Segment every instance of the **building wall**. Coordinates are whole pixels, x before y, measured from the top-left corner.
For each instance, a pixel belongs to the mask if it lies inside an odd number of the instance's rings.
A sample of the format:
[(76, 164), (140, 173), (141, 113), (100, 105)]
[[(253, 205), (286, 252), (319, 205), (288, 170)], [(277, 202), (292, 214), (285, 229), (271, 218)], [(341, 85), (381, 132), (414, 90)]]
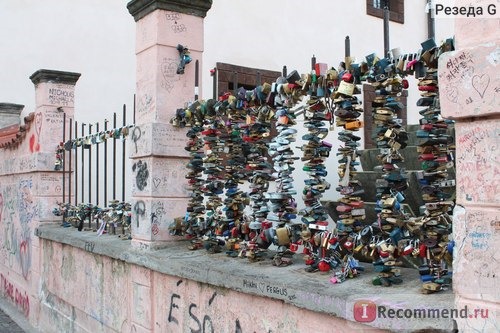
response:
[[(456, 123), (456, 159), (457, 205), (454, 212), (454, 237), (456, 244), (453, 265), (455, 300), (456, 307), (479, 307), (485, 322), (479, 325), (472, 316), (458, 320), (459, 329), (465, 331), (499, 331), (498, 314), (500, 307), (498, 264), (500, 257), (497, 250), (500, 240), (500, 227), (499, 212), (500, 202), (499, 187), (498, 148), (500, 143), (498, 133), (499, 124), (498, 99), (500, 80), (499, 72), (500, 38), (497, 33), (500, 18), (486, 15), (477, 17), (457, 18), (455, 24), (457, 35), (457, 50), (444, 55), (439, 60), (439, 79), (445, 88), (440, 93), (441, 104), (443, 116), (454, 119)], [(467, 1), (458, 1), (456, 5), (468, 7)], [(485, 6), (492, 3), (481, 1), (476, 4)]]

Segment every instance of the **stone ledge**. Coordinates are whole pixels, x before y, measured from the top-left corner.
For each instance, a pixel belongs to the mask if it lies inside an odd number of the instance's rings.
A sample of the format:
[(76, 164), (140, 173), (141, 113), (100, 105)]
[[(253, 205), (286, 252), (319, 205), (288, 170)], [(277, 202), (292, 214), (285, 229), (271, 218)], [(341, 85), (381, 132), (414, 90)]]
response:
[(30, 80), (36, 85), (42, 82), (51, 82), (62, 83), (66, 84), (75, 85), (81, 75), (82, 74), (78, 73), (63, 71), (44, 69), (40, 69), (35, 72), (30, 76)]
[(129, 12), (134, 18), (135, 22), (139, 20), (155, 10), (159, 9), (182, 13), (201, 17), (205, 17), (208, 10), (211, 8), (212, 0), (188, 0), (190, 1), (182, 0), (131, 0), (127, 5)]
[[(121, 240), (116, 236), (106, 235), (98, 237), (93, 232), (79, 232), (73, 228), (63, 228), (56, 224), (46, 224), (36, 229), (35, 234), (42, 239), (66, 244), (99, 255), (103, 255), (132, 264), (142, 266), (161, 273), (184, 278), (253, 295), (275, 299), (302, 308), (331, 315), (353, 321), (353, 307), (355, 302), (362, 299), (374, 301), (377, 306), (383, 305), (396, 309), (414, 308), (425, 309), (452, 309), (454, 305), (454, 296), (451, 290), (425, 296), (419, 292), (421, 284), (416, 270), (402, 268), (403, 284), (390, 287), (379, 287), (371, 285), (371, 279), (375, 275), (370, 264), (364, 264), (366, 271), (359, 277), (334, 285), (329, 282), (329, 274), (305, 272), (300, 254), (295, 256), (293, 265), (285, 267), (274, 267), (269, 260), (250, 264), (246, 259), (229, 258), (224, 254), (209, 254), (204, 250), (188, 251), (186, 241), (174, 241), (165, 249), (154, 251), (144, 251), (132, 249), (130, 240)], [(367, 325), (383, 329), (396, 329), (404, 331), (411, 331), (416, 329), (433, 328), (451, 332), (453, 327), (452, 319), (387, 319), (379, 318)]]

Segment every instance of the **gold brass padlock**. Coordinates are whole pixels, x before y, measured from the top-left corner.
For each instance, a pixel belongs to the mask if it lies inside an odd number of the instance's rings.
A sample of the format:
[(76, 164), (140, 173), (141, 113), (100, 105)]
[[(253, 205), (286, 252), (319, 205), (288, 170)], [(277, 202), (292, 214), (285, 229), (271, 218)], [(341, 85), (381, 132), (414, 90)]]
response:
[(359, 244), (352, 250), (356, 253), (360, 253), (363, 248), (364, 248), (364, 244), (361, 243)]

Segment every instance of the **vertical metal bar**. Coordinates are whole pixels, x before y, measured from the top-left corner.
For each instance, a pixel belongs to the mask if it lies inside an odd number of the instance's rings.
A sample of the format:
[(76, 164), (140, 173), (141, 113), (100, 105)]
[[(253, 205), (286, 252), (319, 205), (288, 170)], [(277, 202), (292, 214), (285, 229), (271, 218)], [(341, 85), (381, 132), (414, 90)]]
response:
[(66, 182), (65, 180), (66, 176), (66, 170), (65, 166), (66, 152), (64, 148), (64, 144), (66, 140), (66, 114), (63, 110), (63, 140), (62, 138), (63, 145), (63, 149), (61, 159), (62, 157), (62, 169), (63, 173), (62, 182), (62, 202), (66, 204), (66, 196), (65, 198), (66, 190), (65, 192)]
[(196, 60), (195, 65), (195, 79), (194, 96), (194, 100), (197, 101), (199, 97), (199, 60)]
[(389, 42), (389, 14), (390, 16), (389, 8), (387, 3), (388, 1), (386, 0), (384, 3), (384, 13), (383, 17), (384, 29), (384, 57), (387, 57), (389, 52), (390, 47)]
[[(113, 193), (113, 200), (117, 199), (116, 198), (116, 138), (113, 132)], [(113, 116), (113, 131), (117, 128), (117, 118), (116, 111)]]
[(311, 59), (311, 70), (315, 70), (316, 58), (314, 54)]
[(345, 58), (350, 57), (350, 38), (351, 37), (347, 36), (345, 38)]
[(75, 175), (74, 179), (75, 185), (75, 206), (77, 205), (78, 199), (78, 180), (79, 182), (78, 175), (78, 158), (77, 160), (78, 146), (76, 145), (76, 141), (78, 138), (77, 132), (78, 130), (78, 123), (79, 122), (75, 121)]
[[(117, 116), (116, 111), (113, 115), (113, 200), (116, 200), (116, 149), (116, 136), (117, 120)], [(115, 223), (111, 223), (111, 232), (114, 236), (116, 233)]]
[[(88, 160), (89, 164), (88, 173), (88, 190), (89, 204), (92, 205), (92, 128), (93, 124), (89, 124), (89, 139), (91, 143), (90, 147), (88, 149)], [(91, 230), (92, 226), (92, 222), (93, 218), (91, 213), (89, 219), (89, 227)]]
[[(103, 169), (104, 177), (104, 183), (103, 181), (104, 187), (104, 207), (108, 207), (107, 193), (108, 189), (107, 174), (108, 176), (107, 167), (107, 162), (108, 158), (107, 151), (107, 138), (104, 142), (104, 171)], [(109, 137), (107, 131), (107, 125), (108, 121), (106, 118), (104, 121), (104, 131), (106, 134), (106, 138)]]
[(432, 1), (430, 0), (428, 0), (427, 6), (428, 6), (427, 20), (428, 24), (428, 36), (429, 40), (431, 38), (435, 39), (435, 23), (434, 18)]
[[(92, 145), (90, 145), (90, 147), (88, 149), (88, 153), (89, 155), (88, 160), (89, 164), (88, 177), (89, 177), (88, 181), (89, 185), (88, 184), (89, 198), (89, 203), (92, 203), (92, 158)], [(91, 140), (92, 136), (92, 124), (89, 124), (89, 137)]]
[(261, 75), (260, 71), (257, 71), (256, 76), (256, 86), (262, 85), (261, 84)]
[[(73, 150), (72, 147), (70, 151), (69, 149), (69, 166), (68, 175), (69, 173), (68, 182), (68, 203), (71, 204), (72, 188), (72, 181), (71, 177), (72, 173), (72, 160)], [(69, 126), (69, 140), (73, 139), (72, 138), (72, 131), (73, 125), (73, 121), (70, 117)]]
[(217, 70), (215, 66), (212, 71), (213, 85), (213, 99), (216, 99), (217, 97)]
[[(82, 143), (81, 150), (81, 183), (82, 203), (86, 202), (85, 201), (84, 191), (85, 183), (84, 184), (85, 176), (85, 172), (84, 174), (85, 166), (85, 161), (84, 163), (85, 158), (84, 153), (85, 149), (83, 148), (84, 144), (84, 140)], [(81, 125), (82, 141), (84, 138), (84, 129), (86, 125), (87, 124), (83, 123)]]
[(351, 62), (349, 58), (350, 58), (350, 38), (351, 37), (347, 36), (345, 38), (345, 59), (344, 57), (345, 68), (346, 70), (350, 69), (350, 66)]
[[(100, 189), (99, 182), (99, 176), (100, 172), (99, 168), (100, 152), (99, 144), (98, 143), (96, 146), (96, 206), (99, 207), (100, 203), (99, 198), (100, 200), (99, 193)], [(99, 143), (100, 137), (99, 126), (99, 122), (97, 122), (96, 125), (96, 134), (97, 136), (95, 141)], [(96, 228), (98, 231), (100, 227), (99, 222), (99, 218), (97, 218), (96, 221)]]
[(287, 67), (285, 64), (282, 69), (282, 74), (285, 78), (287, 75)]
[[(96, 147), (96, 205), (99, 206), (100, 204), (100, 192), (99, 179), (100, 171), (99, 167), (100, 155), (100, 151), (99, 144), (97, 144)], [(96, 133), (97, 137), (95, 141), (100, 142), (96, 140), (100, 140), (99, 124), (97, 121), (96, 126)]]
[[(125, 202), (125, 173), (126, 175), (125, 169), (126, 143), (125, 139), (123, 136), (122, 147), (122, 202)], [(126, 125), (126, 106), (124, 103), (123, 108), (123, 110), (122, 125), (124, 129)]]
[(234, 95), (238, 94), (237, 93), (238, 87), (238, 72), (235, 71), (233, 74), (233, 87)]

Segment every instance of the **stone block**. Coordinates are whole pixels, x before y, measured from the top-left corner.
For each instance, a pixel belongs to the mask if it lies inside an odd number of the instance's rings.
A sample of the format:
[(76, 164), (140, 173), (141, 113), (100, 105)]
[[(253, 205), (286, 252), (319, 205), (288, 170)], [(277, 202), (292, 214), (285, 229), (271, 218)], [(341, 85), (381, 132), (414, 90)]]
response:
[(190, 55), (193, 60), (185, 66), (185, 74), (177, 74), (177, 69), (180, 62), (179, 53), (176, 46), (169, 46), (159, 45), (145, 50), (137, 55), (137, 88), (136, 111), (136, 123), (140, 125), (145, 123), (152, 122), (168, 123), (175, 114), (176, 109), (185, 107), (187, 102), (194, 100), (195, 93), (194, 88), (195, 60), (199, 60), (201, 69), (201, 57), (202, 53), (199, 51), (191, 51)]
[(155, 155), (153, 156), (188, 157), (189, 153), (184, 148), (188, 140), (186, 136), (187, 129), (183, 128), (175, 128), (170, 124), (154, 122), (136, 126), (131, 130), (131, 134), (129, 138), (127, 151), (131, 152), (129, 157), (134, 158)]
[(487, 301), (496, 302), (500, 299), (500, 278), (498, 274), (498, 262), (500, 262), (500, 255), (497, 250), (497, 247), (500, 242), (500, 214), (498, 210), (494, 208), (474, 207), (467, 206), (464, 208), (460, 206), (455, 207), (453, 219), (453, 229), (455, 244), (454, 250), (453, 273), (454, 291), (460, 295), (466, 295), (470, 298)]
[(185, 177), (188, 170), (186, 166), (190, 159), (159, 157), (147, 157), (145, 158), (134, 159), (132, 166), (133, 175), (132, 176), (132, 195), (139, 197), (145, 196), (154, 197), (167, 197), (186, 198), (190, 195), (187, 190), (188, 185), (188, 181)]
[(131, 314), (131, 318), (133, 322), (137, 323), (145, 328), (151, 329), (152, 323), (151, 324), (152, 312), (152, 288), (139, 284), (135, 282), (132, 282), (132, 297)]
[[(71, 111), (65, 108), (74, 108), (74, 94), (75, 88), (74, 84), (59, 83), (49, 82), (40, 82), (36, 84), (35, 99), (35, 103), (37, 106), (37, 110), (38, 112), (40, 107), (50, 106), (54, 109), (58, 107), (63, 107), (67, 111)], [(72, 113), (69, 114), (72, 116)]]
[(186, 210), (187, 200), (180, 198), (150, 198), (132, 197), (132, 235), (134, 240), (145, 241), (166, 241), (176, 239), (169, 234), (168, 226), (173, 222), (175, 217), (184, 217)]
[(489, 120), (482, 120), (473, 122), (457, 122), (455, 126), (456, 130), (456, 158), (457, 180), (457, 203), (464, 205), (477, 204), (490, 204), (497, 205), (500, 201), (500, 194), (498, 173), (499, 173), (498, 163), (499, 163), (498, 151), (500, 144), (500, 140), (497, 122)]
[(153, 276), (152, 271), (144, 267), (135, 265), (131, 265), (130, 267), (131, 279), (133, 282), (146, 286), (151, 287), (152, 283), (151, 284), (152, 274)]
[(500, 53), (500, 48), (495, 44), (484, 44), (486, 45), (462, 49), (441, 55), (439, 59), (439, 84), (442, 88), (439, 90), (440, 102), (443, 117), (453, 119), (484, 116), (498, 114), (498, 100), (500, 93), (500, 77), (498, 74), (498, 65)]
[(118, 304), (131, 304), (130, 295), (127, 289), (130, 284), (130, 265), (122, 261), (114, 260), (108, 257), (103, 257), (103, 287), (102, 300), (99, 306), (105, 311), (102, 311), (102, 322), (109, 327), (116, 331), (120, 331), (124, 320), (129, 317), (129, 309), (125, 306), (115, 306)]
[(187, 47), (191, 50), (203, 50), (203, 18), (178, 12), (165, 10), (157, 10), (142, 18), (137, 22), (136, 31), (136, 54), (157, 44), (176, 47), (179, 43)]
[(455, 298), (455, 307), (458, 311), (457, 326), (459, 332), (497, 332), (500, 325), (500, 305), (498, 302), (494, 303), (486, 302), (482, 300), (474, 300), (458, 296)]

